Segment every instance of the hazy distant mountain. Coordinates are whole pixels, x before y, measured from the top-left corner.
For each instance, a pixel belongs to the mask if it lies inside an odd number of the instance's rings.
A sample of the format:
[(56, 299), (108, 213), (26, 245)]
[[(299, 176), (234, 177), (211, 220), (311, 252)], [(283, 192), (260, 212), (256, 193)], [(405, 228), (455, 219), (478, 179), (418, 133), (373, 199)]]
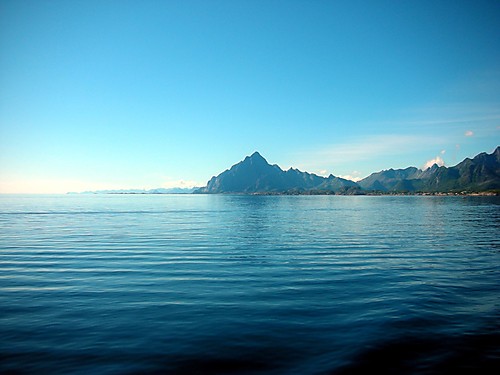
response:
[(257, 152), (218, 175), (213, 177), (208, 181), (207, 186), (193, 191), (197, 193), (276, 193), (299, 194), (360, 194), (372, 192), (460, 192), (465, 191), (476, 192), (494, 190), (500, 190), (500, 146), (491, 154), (482, 153), (471, 159), (466, 159), (453, 167), (447, 167), (435, 165), (425, 170), (412, 167), (404, 169), (390, 169), (374, 173), (357, 183), (331, 175), (328, 178), (290, 168), (286, 172), (276, 165), (271, 165)]
[(422, 171), (422, 170), (412, 167), (396, 170), (391, 169), (375, 173), (358, 182), (359, 186), (365, 190), (370, 191), (393, 192), (450, 192), (500, 190), (500, 147), (499, 147), (491, 154), (482, 153), (471, 159), (468, 158), (455, 166), (451, 167), (433, 165), (432, 167)]
[(300, 193), (318, 191), (323, 191), (337, 192), (342, 191), (346, 192), (350, 189), (360, 189), (355, 182), (339, 178), (331, 175), (327, 178), (290, 168), (286, 172), (276, 165), (270, 165), (257, 151), (250, 156), (247, 156), (244, 160), (234, 165), (229, 169), (214, 177), (208, 181), (207, 186), (196, 191), (198, 193)]
[(193, 188), (159, 188), (147, 190), (143, 189), (129, 189), (109, 190), (87, 191), (81, 194), (189, 194), (198, 189), (198, 186)]

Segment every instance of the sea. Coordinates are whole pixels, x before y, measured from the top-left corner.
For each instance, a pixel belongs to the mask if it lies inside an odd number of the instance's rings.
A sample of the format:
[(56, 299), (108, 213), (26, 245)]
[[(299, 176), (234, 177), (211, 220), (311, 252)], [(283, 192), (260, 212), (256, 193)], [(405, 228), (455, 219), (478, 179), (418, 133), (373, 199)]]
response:
[(1, 195), (0, 200), (0, 374), (457, 374), (496, 374), (500, 367), (500, 197), (442, 196), (291, 196), (211, 195)]

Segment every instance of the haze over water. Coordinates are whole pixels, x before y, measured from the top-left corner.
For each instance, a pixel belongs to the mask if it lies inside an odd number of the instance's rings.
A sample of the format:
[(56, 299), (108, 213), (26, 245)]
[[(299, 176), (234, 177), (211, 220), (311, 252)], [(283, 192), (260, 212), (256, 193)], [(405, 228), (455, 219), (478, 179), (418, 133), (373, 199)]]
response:
[(314, 196), (175, 195), (68, 195), (64, 196), (0, 196), (0, 371), (27, 373), (147, 373), (194, 374), (256, 373), (271, 374), (339, 374), (367, 372), (428, 374), (466, 372), (493, 373), (500, 363), (500, 197)]

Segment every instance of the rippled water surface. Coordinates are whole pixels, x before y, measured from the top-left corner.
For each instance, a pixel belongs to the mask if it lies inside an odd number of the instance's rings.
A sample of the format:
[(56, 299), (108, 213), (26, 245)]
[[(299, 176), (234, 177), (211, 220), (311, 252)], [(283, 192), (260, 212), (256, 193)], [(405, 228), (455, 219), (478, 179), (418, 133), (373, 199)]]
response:
[(479, 373), (496, 373), (500, 363), (500, 197), (393, 197), (173, 195), (68, 195), (64, 196), (0, 196), (0, 372), (39, 374), (61, 373), (272, 374), (347, 374), (376, 372), (400, 374), (456, 373), (460, 370)]

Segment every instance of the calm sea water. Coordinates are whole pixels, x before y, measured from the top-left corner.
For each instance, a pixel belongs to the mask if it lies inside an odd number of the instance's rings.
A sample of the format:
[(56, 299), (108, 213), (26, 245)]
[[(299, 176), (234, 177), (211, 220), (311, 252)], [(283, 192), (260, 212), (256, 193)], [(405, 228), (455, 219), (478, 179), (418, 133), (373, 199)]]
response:
[(0, 196), (0, 372), (36, 374), (124, 374), (155, 373), (178, 374), (343, 374), (366, 373), (422, 374), (443, 373), (496, 373), (500, 363), (500, 197), (391, 197), (171, 195), (150, 196), (95, 195), (68, 195), (64, 196)]

